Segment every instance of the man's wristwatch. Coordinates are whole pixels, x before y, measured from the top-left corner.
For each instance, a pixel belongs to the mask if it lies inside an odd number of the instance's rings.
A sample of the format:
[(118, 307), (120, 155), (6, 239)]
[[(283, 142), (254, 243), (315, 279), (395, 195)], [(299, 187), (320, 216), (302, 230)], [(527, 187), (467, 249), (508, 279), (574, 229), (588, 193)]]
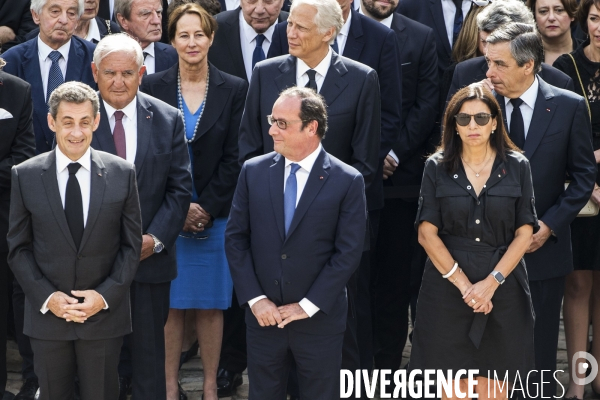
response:
[(493, 271), (489, 274), (494, 277), (494, 278), (500, 286), (501, 285), (505, 282), (505, 279), (503, 275), (498, 271)]
[(164, 245), (163, 244), (158, 238), (153, 235), (149, 233), (147, 234), (150, 235), (154, 241), (154, 244), (153, 253), (159, 253), (164, 249)]

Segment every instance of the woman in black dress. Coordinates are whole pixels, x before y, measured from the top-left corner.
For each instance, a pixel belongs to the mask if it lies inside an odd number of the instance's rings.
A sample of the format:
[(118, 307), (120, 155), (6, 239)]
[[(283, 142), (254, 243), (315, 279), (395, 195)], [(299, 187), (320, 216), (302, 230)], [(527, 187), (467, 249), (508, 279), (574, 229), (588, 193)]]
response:
[[(573, 371), (572, 358), (576, 352), (588, 350), (588, 331), (590, 320), (590, 304), (594, 336), (591, 354), (600, 360), (600, 216), (586, 218), (576, 218), (571, 225), (571, 231), (574, 271), (568, 275), (566, 279), (563, 309), (569, 371)], [(564, 72), (573, 79), (575, 92), (586, 98), (590, 113), (592, 125), (594, 151), (596, 162), (600, 164), (600, 0), (582, 0), (576, 16), (580, 26), (590, 37), (573, 52), (559, 57), (553, 66)], [(575, 383), (574, 376), (570, 376), (569, 387), (564, 398), (575, 399), (583, 399), (584, 385)], [(600, 205), (600, 177), (598, 175), (591, 199)], [(592, 382), (592, 387), (596, 392), (600, 392), (600, 376)], [(579, 359), (577, 363), (585, 362), (585, 359)], [(578, 378), (585, 378), (584, 373)]]
[[(410, 369), (452, 370), (454, 374), (460, 369), (479, 369), (477, 390), (480, 398), (487, 398), (488, 374), (504, 377), (508, 372), (508, 381), (513, 382), (518, 372), (523, 380), (534, 366), (533, 341), (533, 313), (523, 255), (530, 245), (534, 231), (538, 228), (529, 162), (509, 139), (503, 125), (500, 107), (491, 92), (479, 82), (460, 90), (450, 101), (445, 115), (441, 148), (426, 161), (416, 221), (420, 242), (428, 255), (419, 296), (410, 363)], [(507, 398), (507, 387), (502, 392), (497, 386), (495, 398)], [(466, 379), (460, 385), (466, 390)]]

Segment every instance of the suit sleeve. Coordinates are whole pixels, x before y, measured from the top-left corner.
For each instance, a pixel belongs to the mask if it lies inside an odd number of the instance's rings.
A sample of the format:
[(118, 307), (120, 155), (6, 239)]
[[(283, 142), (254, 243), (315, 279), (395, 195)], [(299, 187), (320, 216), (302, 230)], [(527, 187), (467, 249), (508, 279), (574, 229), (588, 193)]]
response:
[(9, 265), (27, 297), (35, 310), (40, 310), (48, 297), (58, 290), (43, 274), (36, 261), (33, 254), (33, 243), (32, 216), (25, 206), (22, 196), (19, 180), (18, 170), (13, 167), (12, 172), (10, 213), (9, 216), (9, 230), (7, 236), (7, 240), (9, 249), (8, 260)]
[(0, 191), (6, 191), (10, 190), (11, 174), (12, 165), (16, 165), (34, 156), (35, 154), (35, 140), (33, 130), (33, 112), (31, 96), (31, 87), (27, 84), (27, 88), (22, 98), (23, 102), (18, 116), (19, 120), (16, 133), (12, 142), (8, 156), (4, 158), (0, 161)]
[(224, 144), (223, 154), (218, 166), (212, 173), (212, 177), (209, 183), (199, 195), (198, 203), (213, 217), (220, 215), (224, 205), (228, 204), (230, 200), (236, 184), (240, 169), (238, 158), (238, 136), (243, 109), (248, 86), (246, 82), (241, 82), (237, 89), (232, 105), (231, 113), (223, 115), (229, 115), (230, 119), (229, 124), (229, 129), (226, 140)]
[(167, 179), (166, 187), (162, 203), (144, 233), (150, 233), (157, 237), (164, 245), (166, 250), (172, 248), (183, 225), (188, 212), (192, 193), (192, 180), (190, 170), (190, 162), (188, 149), (186, 144), (182, 116), (178, 110), (177, 113), (171, 120), (173, 128), (172, 135), (172, 152), (171, 163)]
[(103, 296), (109, 308), (113, 305), (125, 300), (129, 292), (129, 288), (133, 280), (139, 264), (142, 242), (142, 229), (141, 214), (135, 170), (131, 168), (128, 179), (129, 194), (124, 204), (121, 215), (121, 227), (120, 231), (121, 245), (112, 267), (110, 274), (102, 283), (94, 289)]
[(414, 105), (406, 115), (405, 121), (403, 121), (402, 132), (400, 140), (392, 147), (401, 164), (414, 155), (423, 145), (428, 139), (435, 123), (437, 100), (439, 96), (437, 65), (437, 56), (433, 32), (429, 30), (421, 58), (418, 64), (419, 68), (417, 92)]
[(260, 106), (261, 88), (260, 66), (253, 70), (251, 82), (249, 87), (244, 110), (242, 117), (239, 133), (239, 161), (240, 165), (249, 159), (263, 154), (263, 142), (261, 124)]
[(597, 171), (591, 137), (591, 124), (584, 98), (580, 98), (572, 120), (569, 136), (569, 142), (567, 152), (567, 171), (571, 179), (571, 184), (558, 198), (555, 204), (551, 207), (539, 218), (557, 234), (570, 224), (590, 198), (594, 185)]
[(341, 204), (334, 245), (335, 251), (313, 283), (305, 297), (327, 315), (330, 311), (336, 299), (331, 293), (341, 293), (351, 276), (358, 267), (362, 253), (366, 228), (367, 215), (363, 176), (356, 174)]
[(225, 249), (228, 262), (238, 301), (241, 307), (246, 306), (249, 300), (265, 295), (256, 275), (253, 260), (251, 246), (251, 238), (249, 204), (248, 190), (246, 176), (246, 164), (244, 164), (241, 170), (233, 200), (231, 209), (225, 232)]

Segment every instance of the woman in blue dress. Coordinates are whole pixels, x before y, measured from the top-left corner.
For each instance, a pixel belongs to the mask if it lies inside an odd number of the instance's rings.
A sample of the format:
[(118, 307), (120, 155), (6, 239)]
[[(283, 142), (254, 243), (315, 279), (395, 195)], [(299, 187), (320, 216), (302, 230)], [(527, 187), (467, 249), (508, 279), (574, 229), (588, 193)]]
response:
[(248, 84), (243, 80), (220, 71), (208, 62), (207, 56), (217, 25), (216, 20), (201, 7), (193, 3), (178, 6), (170, 15), (168, 31), (171, 42), (179, 56), (179, 63), (165, 71), (144, 77), (141, 90), (176, 107), (182, 112), (190, 156), (194, 187), (192, 200), (184, 226), (177, 242), (178, 276), (171, 284), (170, 311), (165, 329), (166, 357), (167, 400), (186, 399), (178, 384), (179, 359), (182, 348), (185, 310), (194, 310), (198, 338), (204, 373), (203, 399), (217, 400), (216, 377), (222, 338), (223, 310), (230, 307), (233, 287), (224, 250), (224, 230), (239, 172), (237, 138)]

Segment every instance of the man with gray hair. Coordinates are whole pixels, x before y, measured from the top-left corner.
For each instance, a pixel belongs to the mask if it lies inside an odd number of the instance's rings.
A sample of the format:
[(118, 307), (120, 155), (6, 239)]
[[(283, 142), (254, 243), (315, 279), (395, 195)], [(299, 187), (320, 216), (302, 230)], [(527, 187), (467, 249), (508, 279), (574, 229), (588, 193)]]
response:
[[(510, 23), (522, 23), (535, 27), (535, 23), (533, 15), (530, 9), (520, 0), (503, 0), (490, 3), (477, 17), (477, 23), (480, 35), (480, 40), (484, 40), (494, 31)], [(457, 63), (453, 76), (451, 85), (446, 98), (447, 102), (458, 90), (471, 84), (485, 79), (488, 66), (484, 56)], [(569, 90), (573, 90), (573, 82), (570, 77), (557, 69), (547, 64), (542, 64), (540, 70), (535, 72), (548, 83), (557, 87)], [(442, 97), (447, 94), (441, 93)]]
[(117, 20), (123, 31), (138, 40), (143, 50), (143, 57), (147, 75), (165, 70), (175, 65), (178, 61), (178, 56), (176, 50), (170, 45), (161, 43), (163, 15), (163, 2), (160, 0), (115, 0), (114, 5), (114, 13)]
[[(554, 87), (547, 83), (538, 75), (544, 58), (541, 38), (533, 26), (528, 24), (512, 23), (497, 29), (487, 37), (487, 48), (486, 59), (489, 66), (487, 76), (503, 111), (504, 121), (513, 142), (522, 149), (530, 162), (536, 202), (531, 204), (537, 212), (540, 228), (533, 236), (533, 242), (524, 257), (527, 266), (531, 296), (536, 317), (534, 335), (536, 370), (547, 372), (537, 374), (537, 378), (529, 379), (529, 391), (522, 394), (532, 398), (548, 398), (556, 395), (556, 382), (552, 377), (556, 367), (556, 349), (558, 344), (560, 313), (566, 275), (573, 270), (571, 247), (570, 224), (591, 196), (596, 176), (596, 166), (591, 139), (591, 129), (590, 120), (584, 99), (573, 92)], [(572, 182), (565, 191), (564, 182), (567, 174)], [(504, 196), (521, 196), (517, 192), (500, 194)]]
[(82, 398), (93, 400), (114, 400), (118, 395), (117, 365), (123, 336), (131, 331), (129, 288), (138, 267), (141, 247), (141, 219), (134, 165), (119, 158), (90, 148), (93, 134), (100, 121), (98, 96), (92, 88), (80, 82), (68, 82), (56, 88), (49, 100), (48, 124), (56, 136), (56, 148), (22, 163), (12, 168), (11, 202), (7, 240), (9, 249), (8, 262), (26, 297), (24, 333), (29, 336), (35, 353), (34, 367), (40, 383), (40, 400), (73, 399), (74, 379), (78, 375)]

